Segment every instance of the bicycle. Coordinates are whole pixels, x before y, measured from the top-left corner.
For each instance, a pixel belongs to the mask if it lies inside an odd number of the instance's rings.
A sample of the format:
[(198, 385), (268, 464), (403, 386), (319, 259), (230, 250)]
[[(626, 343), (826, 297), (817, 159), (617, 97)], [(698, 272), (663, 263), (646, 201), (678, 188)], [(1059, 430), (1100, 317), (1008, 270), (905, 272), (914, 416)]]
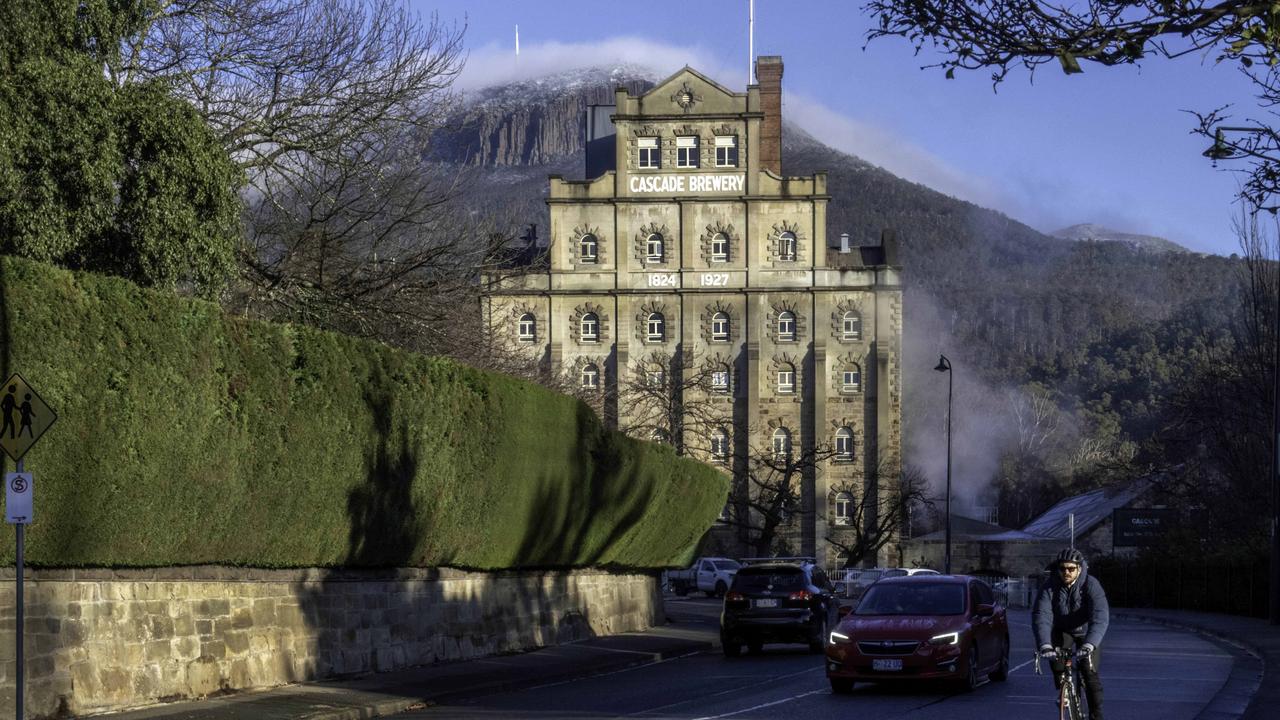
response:
[(1089, 662), (1089, 653), (1082, 650), (1070, 651), (1064, 648), (1054, 648), (1054, 650), (1035, 654), (1035, 674), (1042, 675), (1041, 659), (1051, 660), (1060, 659), (1064, 660), (1064, 668), (1061, 678), (1058, 702), (1060, 720), (1087, 720), (1088, 716), (1084, 711), (1080, 698), (1079, 689), (1083, 684), (1080, 677), (1079, 662)]

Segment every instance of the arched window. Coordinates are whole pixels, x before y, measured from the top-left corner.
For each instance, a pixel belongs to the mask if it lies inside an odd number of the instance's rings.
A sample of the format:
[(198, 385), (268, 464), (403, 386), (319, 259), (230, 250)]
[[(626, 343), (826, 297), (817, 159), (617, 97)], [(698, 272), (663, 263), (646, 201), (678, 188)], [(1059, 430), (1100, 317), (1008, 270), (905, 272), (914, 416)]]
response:
[(593, 313), (587, 313), (582, 316), (580, 323), (580, 334), (582, 342), (599, 342), (600, 325), (599, 320), (597, 315)]
[(592, 234), (589, 233), (582, 236), (580, 240), (579, 256), (580, 262), (588, 264), (593, 264), (598, 262), (598, 239)]
[(599, 388), (600, 380), (600, 375), (599, 370), (595, 364), (587, 364), (582, 368), (581, 375), (581, 388), (588, 389), (594, 390)]
[(792, 449), (790, 432), (784, 427), (779, 427), (774, 432), (772, 438), (772, 445), (775, 458), (786, 459), (790, 459)]
[(726, 430), (722, 428), (715, 428), (712, 432), (710, 440), (710, 448), (713, 459), (718, 462), (727, 462), (729, 457), (729, 436)]
[(777, 322), (778, 340), (782, 342), (796, 341), (796, 319), (795, 314), (789, 311), (784, 311), (779, 314)]
[(710, 383), (713, 392), (722, 393), (728, 393), (730, 389), (730, 373), (727, 365), (721, 364), (717, 364), (711, 368)]
[(835, 459), (838, 461), (852, 461), (854, 457), (853, 431), (848, 427), (840, 427), (835, 434)]
[(853, 496), (847, 492), (839, 492), (835, 499), (835, 504), (834, 525), (850, 525), (852, 521), (853, 503)]
[(794, 394), (796, 390), (796, 382), (795, 369), (793, 365), (789, 363), (784, 363), (779, 366), (777, 377), (777, 389), (780, 394)]
[(649, 438), (654, 442), (668, 444), (670, 444), (670, 435), (662, 428), (654, 428)]
[(841, 372), (841, 393), (856, 393), (861, 391), (861, 377), (859, 365), (851, 363), (844, 366)]
[(718, 312), (713, 315), (712, 321), (711, 336), (712, 341), (727, 342), (730, 338), (730, 319), (727, 313), (723, 312)]
[(665, 320), (663, 315), (657, 312), (653, 312), (648, 316), (646, 326), (646, 337), (648, 341), (660, 342), (665, 340)]
[(781, 260), (786, 261), (792, 261), (796, 260), (797, 248), (796, 235), (790, 231), (782, 233), (779, 237), (779, 255)]
[(861, 335), (861, 315), (856, 311), (849, 310), (845, 312), (842, 319), (842, 335), (845, 340), (853, 340), (860, 339)]
[(663, 236), (658, 233), (654, 233), (648, 236), (646, 243), (646, 258), (649, 263), (661, 263), (665, 261), (665, 245)]
[(534, 342), (536, 339), (536, 321), (533, 314), (529, 313), (525, 313), (520, 316), (518, 323), (518, 339), (522, 342)]
[(717, 233), (712, 237), (711, 248), (711, 262), (728, 262), (729, 258), (729, 238), (723, 233)]

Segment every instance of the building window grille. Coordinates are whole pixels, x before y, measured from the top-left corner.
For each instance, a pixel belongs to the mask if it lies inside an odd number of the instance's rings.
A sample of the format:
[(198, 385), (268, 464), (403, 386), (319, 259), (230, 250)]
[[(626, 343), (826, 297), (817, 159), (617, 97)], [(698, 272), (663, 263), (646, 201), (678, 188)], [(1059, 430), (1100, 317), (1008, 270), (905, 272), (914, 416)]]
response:
[(662, 428), (654, 428), (650, 436), (653, 442), (665, 444), (670, 444), (670, 435)]
[(841, 387), (841, 391), (845, 393), (855, 393), (859, 392), (861, 388), (860, 381), (860, 368), (856, 365), (849, 365), (844, 368), (841, 374), (842, 380)]
[(796, 237), (794, 233), (788, 231), (781, 234), (779, 250), (780, 259), (784, 261), (795, 261), (797, 253), (796, 245), (797, 247)]
[(712, 457), (718, 462), (722, 463), (727, 462), (729, 455), (729, 437), (727, 432), (723, 429), (718, 428), (712, 433), (710, 450)]
[(725, 368), (720, 368), (711, 371), (711, 388), (714, 392), (723, 393), (727, 393), (730, 388), (730, 382), (729, 371)]
[(711, 262), (729, 262), (729, 239), (724, 233), (717, 233), (712, 237), (711, 248)]
[(716, 312), (712, 318), (711, 339), (718, 342), (727, 342), (730, 338), (730, 320), (726, 312)]
[(654, 312), (648, 316), (646, 326), (646, 337), (648, 341), (655, 342), (661, 342), (665, 340), (665, 319), (661, 313)]
[(665, 374), (662, 370), (648, 372), (646, 375), (647, 384), (650, 388), (659, 389), (665, 387)]
[(737, 136), (715, 136), (716, 167), (736, 167), (738, 164), (738, 155)]
[(778, 340), (782, 342), (792, 342), (796, 340), (796, 319), (794, 313), (787, 311), (782, 311), (778, 317)]
[(534, 342), (536, 339), (536, 321), (534, 317), (531, 313), (525, 313), (519, 318), (518, 325), (518, 339), (522, 342)]
[(851, 429), (847, 427), (842, 427), (837, 430), (835, 437), (835, 456), (838, 461), (852, 461), (854, 458), (853, 437), (853, 433)]
[(837, 494), (835, 501), (835, 510), (834, 525), (840, 525), (847, 526), (851, 524), (852, 520), (853, 498), (851, 494), (847, 492), (841, 492)]
[(665, 243), (662, 234), (655, 233), (648, 236), (646, 244), (646, 258), (649, 263), (662, 263), (665, 259)]
[(784, 364), (778, 371), (777, 375), (778, 387), (778, 392), (782, 394), (795, 394), (795, 367), (789, 364)]
[(678, 168), (699, 168), (699, 146), (698, 137), (694, 136), (681, 136), (676, 138), (677, 160), (676, 164)]
[(587, 313), (581, 318), (580, 325), (580, 333), (582, 342), (589, 342), (593, 343), (599, 341), (600, 323), (597, 315), (593, 313)]
[(860, 314), (855, 311), (848, 311), (844, 313), (842, 320), (842, 335), (845, 340), (856, 340), (861, 338), (861, 319)]
[(580, 239), (579, 258), (581, 263), (588, 264), (594, 264), (598, 262), (598, 239), (592, 234), (586, 234)]
[(641, 169), (657, 169), (661, 167), (659, 144), (659, 139), (656, 137), (639, 137), (638, 142), (639, 155), (638, 158), (638, 167)]
[(599, 369), (593, 364), (589, 364), (584, 366), (581, 372), (581, 387), (585, 389), (594, 390), (599, 388), (600, 380), (600, 376)]
[(776, 459), (790, 459), (792, 447), (791, 440), (791, 434), (786, 428), (780, 427), (774, 431), (772, 438), (773, 453)]

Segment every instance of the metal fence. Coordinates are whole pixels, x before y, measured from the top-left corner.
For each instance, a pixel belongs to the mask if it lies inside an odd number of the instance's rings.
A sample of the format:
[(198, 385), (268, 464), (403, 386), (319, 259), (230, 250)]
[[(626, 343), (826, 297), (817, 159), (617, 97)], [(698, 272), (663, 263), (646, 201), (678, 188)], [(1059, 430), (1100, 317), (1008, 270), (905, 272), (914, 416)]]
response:
[[(999, 602), (1010, 608), (1029, 608), (1039, 584), (1039, 578), (1033, 577), (1026, 578), (1002, 576), (974, 575), (991, 586)], [(838, 568), (829, 574), (839, 596), (857, 599), (868, 585), (879, 579), (883, 575), (884, 568)]]

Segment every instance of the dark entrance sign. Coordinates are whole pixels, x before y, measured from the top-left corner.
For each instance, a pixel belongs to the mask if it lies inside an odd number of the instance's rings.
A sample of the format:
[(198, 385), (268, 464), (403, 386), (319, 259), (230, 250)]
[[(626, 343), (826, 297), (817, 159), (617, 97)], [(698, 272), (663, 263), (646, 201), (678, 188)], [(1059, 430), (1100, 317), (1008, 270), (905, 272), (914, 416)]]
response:
[(1170, 527), (1174, 520), (1173, 510), (1167, 509), (1132, 508), (1118, 508), (1113, 511), (1113, 547), (1137, 547), (1150, 545), (1158, 541), (1163, 532)]

